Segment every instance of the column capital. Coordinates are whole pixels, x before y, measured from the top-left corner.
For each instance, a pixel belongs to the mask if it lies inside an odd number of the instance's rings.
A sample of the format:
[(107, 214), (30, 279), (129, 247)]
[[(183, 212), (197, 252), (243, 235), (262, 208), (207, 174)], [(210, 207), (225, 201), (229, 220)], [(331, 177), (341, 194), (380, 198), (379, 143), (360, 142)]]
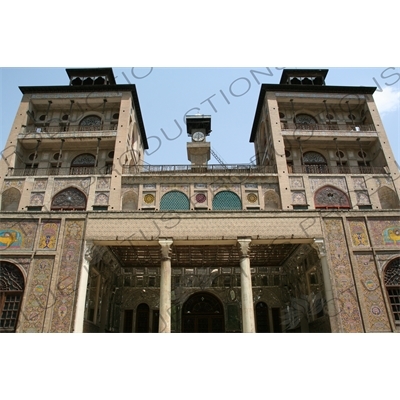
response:
[(171, 258), (171, 254), (172, 250), (171, 247), (173, 243), (173, 240), (171, 239), (161, 239), (160, 238), (159, 243), (161, 247), (161, 259), (164, 260), (170, 260)]
[(325, 242), (323, 238), (314, 238), (314, 243), (313, 241), (312, 246), (317, 252), (317, 254), (319, 258), (326, 257), (326, 253)]
[(92, 260), (93, 256), (93, 252), (95, 247), (92, 241), (86, 241), (85, 244), (85, 251), (84, 255), (85, 259), (89, 262)]
[(239, 254), (241, 258), (247, 258), (249, 257), (249, 253), (251, 241), (251, 238), (247, 237), (243, 237), (245, 238), (237, 238), (237, 245), (239, 250)]

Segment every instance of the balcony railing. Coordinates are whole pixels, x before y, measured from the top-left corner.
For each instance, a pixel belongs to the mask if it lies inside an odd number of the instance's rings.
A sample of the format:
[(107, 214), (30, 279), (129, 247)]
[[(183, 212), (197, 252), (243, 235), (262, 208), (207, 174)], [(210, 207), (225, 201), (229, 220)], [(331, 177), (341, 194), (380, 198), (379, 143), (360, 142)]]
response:
[(349, 131), (358, 132), (376, 132), (376, 127), (372, 124), (366, 125), (350, 124), (352, 125), (344, 124), (297, 124), (293, 123), (281, 122), (281, 130), (288, 130), (295, 131), (293, 130), (316, 131), (342, 131), (351, 132)]
[(26, 126), (23, 133), (29, 134), (36, 133), (52, 133), (75, 132), (93, 132), (102, 131), (117, 130), (118, 124), (114, 123), (110, 123), (106, 124), (97, 125), (89, 126), (66, 125), (52, 126)]
[(222, 165), (218, 164), (216, 165), (197, 166), (189, 165), (153, 165), (131, 166), (123, 166), (123, 174), (163, 174), (176, 173), (174, 174), (183, 173), (198, 173), (217, 174), (221, 173), (226, 174), (226, 173), (235, 174), (271, 174), (276, 173), (276, 166), (258, 166), (245, 164)]
[(107, 175), (111, 174), (111, 167), (108, 166), (99, 168), (97, 167), (64, 167), (56, 168), (58, 167), (38, 168), (9, 168), (8, 176), (43, 176), (82, 175)]
[(386, 174), (385, 167), (359, 166), (334, 166), (320, 165), (306, 165), (296, 166), (288, 165), (288, 173), (311, 174)]

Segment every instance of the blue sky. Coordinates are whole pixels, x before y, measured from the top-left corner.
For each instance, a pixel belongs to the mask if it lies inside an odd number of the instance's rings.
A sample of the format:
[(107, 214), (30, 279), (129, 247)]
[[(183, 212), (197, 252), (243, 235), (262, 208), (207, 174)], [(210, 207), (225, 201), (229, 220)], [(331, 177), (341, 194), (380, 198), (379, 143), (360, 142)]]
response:
[[(150, 164), (188, 164), (186, 149), (187, 136), (184, 123), (184, 115), (190, 110), (191, 115), (198, 112), (212, 116), (212, 130), (209, 140), (213, 149), (225, 163), (230, 164), (251, 162), (254, 155), (254, 146), (249, 140), (261, 83), (278, 83), (281, 75), (281, 67), (215, 68), (168, 68), (120, 67), (113, 70), (119, 84), (131, 83), (136, 85), (148, 141), (150, 147), (145, 156), (145, 161)], [(398, 163), (400, 162), (400, 68), (391, 67), (373, 68), (330, 68), (326, 81), (328, 85), (369, 86), (377, 87), (375, 97), (391, 145)], [(1, 137), (0, 146), (3, 150), (22, 95), (18, 86), (61, 85), (68, 85), (68, 77), (64, 68), (1, 68), (1, 104)], [(209, 163), (218, 163), (213, 157)]]

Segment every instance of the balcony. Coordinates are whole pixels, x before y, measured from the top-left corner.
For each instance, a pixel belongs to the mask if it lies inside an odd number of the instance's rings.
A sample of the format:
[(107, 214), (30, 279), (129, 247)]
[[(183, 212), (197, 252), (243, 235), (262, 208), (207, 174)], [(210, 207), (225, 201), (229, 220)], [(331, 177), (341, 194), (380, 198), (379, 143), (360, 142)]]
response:
[(154, 175), (165, 174), (194, 174), (198, 173), (205, 174), (233, 174), (238, 175), (269, 174), (273, 174), (277, 173), (276, 166), (259, 166), (247, 164), (242, 164), (224, 165), (219, 164), (215, 165), (196, 166), (190, 165), (153, 165), (131, 166), (123, 166), (123, 174), (127, 175), (144, 174)]
[(298, 166), (288, 165), (288, 173), (299, 174), (361, 174), (365, 175), (370, 174), (386, 174), (385, 167), (357, 166), (330, 166), (317, 164), (315, 165), (304, 165)]
[(97, 137), (101, 136), (108, 137), (116, 136), (116, 132), (119, 124), (114, 123), (104, 124), (93, 126), (62, 125), (56, 126), (46, 126), (46, 123), (41, 126), (26, 126), (23, 132), (19, 133), (18, 139), (38, 139), (78, 137)]
[(9, 168), (7, 176), (11, 177), (12, 176), (60, 176), (83, 175), (110, 175), (112, 168), (109, 166), (99, 168), (97, 167), (64, 167), (56, 168), (58, 167), (38, 168)]
[(301, 135), (309, 136), (311, 132), (318, 132), (318, 136), (349, 136), (353, 135), (357, 136), (362, 133), (364, 137), (365, 136), (377, 136), (377, 132), (375, 126), (372, 124), (366, 125), (350, 124), (352, 125), (344, 124), (300, 124), (281, 122), (281, 129), (283, 134), (292, 134), (296, 131), (296, 135), (303, 136)]

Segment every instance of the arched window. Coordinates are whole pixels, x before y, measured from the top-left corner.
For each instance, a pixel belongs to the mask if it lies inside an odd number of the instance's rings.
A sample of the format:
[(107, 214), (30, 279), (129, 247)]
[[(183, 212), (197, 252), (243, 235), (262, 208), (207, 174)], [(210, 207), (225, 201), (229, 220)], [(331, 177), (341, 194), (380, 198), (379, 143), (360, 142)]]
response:
[(309, 173), (326, 173), (328, 172), (327, 163), (326, 159), (319, 153), (317, 152), (312, 151), (304, 153), (303, 158), (303, 162), (305, 166), (304, 171), (304, 172)]
[(183, 193), (179, 191), (170, 191), (162, 196), (160, 203), (160, 210), (169, 210), (173, 211), (184, 210), (190, 210), (190, 203), (188, 197)]
[(312, 129), (312, 126), (317, 124), (317, 120), (312, 116), (308, 114), (297, 114), (294, 119), (297, 128), (302, 129)]
[(389, 262), (385, 270), (384, 277), (384, 281), (391, 306), (394, 318), (396, 325), (400, 325), (400, 257)]
[(2, 211), (17, 211), (19, 205), (21, 194), (19, 190), (15, 188), (11, 188), (6, 190), (5, 190), (2, 195), (2, 199), (1, 208)]
[(137, 210), (138, 206), (138, 197), (136, 193), (132, 191), (128, 191), (130, 192), (125, 193), (123, 197), (122, 204), (122, 210), (125, 211), (132, 211)]
[(382, 186), (382, 187), (378, 189), (378, 194), (382, 209), (399, 209), (399, 200), (396, 193), (391, 189), (385, 186)]
[(324, 186), (316, 191), (314, 198), (315, 208), (330, 208), (339, 209), (337, 208), (347, 209), (351, 208), (350, 202), (348, 197), (345, 193), (338, 189), (331, 186)]
[(24, 278), (22, 272), (13, 264), (2, 260), (0, 263), (0, 332), (15, 332), (16, 330), (20, 308), (24, 290)]
[(89, 115), (82, 119), (79, 125), (80, 129), (80, 131), (94, 131), (101, 130), (102, 123), (102, 119), (99, 116), (95, 115)]
[(242, 210), (242, 205), (241, 201), (239, 197), (236, 193), (229, 191), (223, 191), (219, 192), (214, 196), (212, 206), (213, 204), (213, 210)]
[(95, 173), (95, 169), (94, 169), (96, 161), (96, 160), (95, 156), (89, 153), (84, 153), (86, 154), (80, 154), (79, 156), (75, 157), (71, 163), (70, 174), (73, 175), (91, 175)]
[(136, 327), (135, 332), (138, 333), (148, 333), (149, 331), (149, 314), (150, 310), (148, 305), (144, 303), (140, 303), (137, 308), (136, 321)]
[(76, 188), (70, 187), (56, 194), (53, 198), (51, 206), (51, 210), (86, 210), (86, 195)]
[(281, 208), (280, 203), (280, 199), (279, 195), (274, 191), (276, 190), (267, 190), (264, 195), (264, 209), (267, 210), (274, 210), (279, 209)]

